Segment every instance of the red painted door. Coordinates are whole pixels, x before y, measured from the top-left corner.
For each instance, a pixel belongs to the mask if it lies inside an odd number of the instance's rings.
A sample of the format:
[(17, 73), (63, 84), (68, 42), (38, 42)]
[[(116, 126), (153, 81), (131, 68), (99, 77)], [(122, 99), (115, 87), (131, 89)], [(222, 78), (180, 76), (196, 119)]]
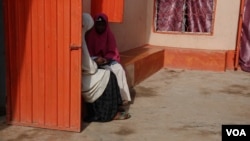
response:
[(8, 123), (16, 125), (30, 126), (54, 129), (74, 131), (80, 132), (81, 128), (81, 49), (81, 30), (82, 8), (82, 0), (4, 0), (5, 32), (7, 58), (7, 115), (6, 115)]
[(124, 1), (125, 0), (91, 0), (91, 12), (92, 16), (94, 16), (99, 13), (101, 12), (106, 14), (108, 17), (109, 22), (122, 22), (123, 20)]

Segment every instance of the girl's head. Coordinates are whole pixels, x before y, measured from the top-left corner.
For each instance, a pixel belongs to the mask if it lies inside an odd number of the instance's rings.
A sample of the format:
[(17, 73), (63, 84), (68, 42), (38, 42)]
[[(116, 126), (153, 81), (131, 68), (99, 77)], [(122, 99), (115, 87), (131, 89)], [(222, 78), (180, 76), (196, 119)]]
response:
[(94, 26), (97, 33), (100, 34), (104, 33), (106, 31), (108, 23), (108, 19), (106, 15), (102, 13), (101, 14), (97, 14), (94, 18), (95, 24), (95, 26)]

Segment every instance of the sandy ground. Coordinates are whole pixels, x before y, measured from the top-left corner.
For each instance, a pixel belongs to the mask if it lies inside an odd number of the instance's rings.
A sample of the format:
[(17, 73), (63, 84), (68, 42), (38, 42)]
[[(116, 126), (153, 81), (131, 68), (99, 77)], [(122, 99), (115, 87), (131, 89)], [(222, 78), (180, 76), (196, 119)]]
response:
[(4, 116), (0, 117), (0, 141), (88, 141), (185, 141), (221, 141), (221, 126), (224, 124), (250, 124), (250, 73), (239, 71), (216, 72), (204, 71), (181, 70), (173, 69), (162, 69), (135, 87), (132, 91), (134, 97), (133, 102), (128, 108), (132, 116), (129, 120), (114, 121), (106, 123), (83, 123), (83, 129), (80, 133), (43, 129), (37, 128), (6, 125)]

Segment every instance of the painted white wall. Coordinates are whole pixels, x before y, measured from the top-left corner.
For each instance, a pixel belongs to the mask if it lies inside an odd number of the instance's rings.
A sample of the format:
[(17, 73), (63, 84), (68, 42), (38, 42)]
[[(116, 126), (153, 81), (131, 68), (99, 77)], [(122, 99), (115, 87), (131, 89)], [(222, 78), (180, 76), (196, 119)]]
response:
[[(162, 46), (182, 48), (206, 49), (213, 50), (234, 50), (236, 45), (237, 32), (238, 24), (238, 20), (240, 5), (240, 0), (217, 0), (216, 6), (216, 10), (214, 26), (214, 31), (213, 35), (181, 34), (169, 34), (155, 33), (153, 30), (153, 14), (154, 0), (124, 0), (125, 4), (124, 11), (124, 18), (122, 23), (110, 23), (111, 30), (112, 30), (116, 37), (119, 51), (124, 51), (144, 45), (149, 44), (158, 46)], [(91, 0), (83, 0), (83, 11), (90, 12), (90, 8)]]
[(91, 9), (91, 0), (82, 0), (83, 8), (83, 12), (90, 13)]
[(124, 13), (123, 22), (121, 23), (111, 23), (110, 26), (112, 30), (116, 37), (119, 51), (124, 51), (137, 47), (144, 45), (147, 43), (146, 37), (147, 33), (147, 28), (149, 28), (146, 23), (147, 21), (147, 2), (144, 0), (124, 0), (125, 4), (124, 9)]
[[(123, 22), (121, 23), (110, 23), (110, 27), (114, 34), (116, 38), (118, 49), (120, 52), (144, 45), (146, 42), (147, 44), (146, 35), (147, 28), (149, 28), (146, 23), (147, 21), (147, 2), (144, 0), (124, 0), (124, 9)], [(90, 14), (91, 8), (91, 0), (83, 0), (83, 12), (89, 12)]]
[(223, 50), (234, 50), (236, 45), (237, 32), (238, 24), (238, 18), (240, 6), (240, 0), (217, 0), (214, 27), (214, 34), (211, 36), (202, 35), (178, 34), (165, 34), (155, 33), (153, 30), (153, 12), (154, 0), (148, 0), (148, 23), (151, 23), (151, 25), (147, 32), (148, 34), (148, 43), (152, 45), (165, 46), (171, 47), (190, 48), (200, 49)]

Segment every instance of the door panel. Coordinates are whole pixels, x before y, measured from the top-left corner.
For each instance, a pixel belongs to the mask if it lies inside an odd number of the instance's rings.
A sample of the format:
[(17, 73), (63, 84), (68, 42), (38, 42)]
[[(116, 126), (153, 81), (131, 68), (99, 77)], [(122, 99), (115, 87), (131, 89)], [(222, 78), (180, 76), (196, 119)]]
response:
[[(82, 5), (81, 0), (71, 0), (71, 34), (71, 46), (81, 47), (82, 39), (82, 34), (81, 30), (82, 24), (79, 25), (79, 23), (82, 23)], [(79, 50), (72, 50), (71, 53), (71, 73), (70, 71), (71, 77), (71, 83), (76, 85), (71, 85), (70, 90), (71, 93), (81, 93), (81, 76), (81, 66), (78, 64), (81, 64), (81, 50), (79, 53)], [(79, 125), (81, 122), (79, 118), (82, 115), (77, 111), (81, 111), (80, 104), (81, 106), (81, 99), (80, 97), (75, 95), (71, 95), (71, 102), (72, 106), (70, 108), (71, 113), (70, 113), (72, 118), (77, 119), (75, 120), (71, 120), (71, 124), (75, 126)]]
[(124, 9), (124, 0), (91, 0), (91, 12), (92, 16), (94, 16), (99, 13), (105, 13), (108, 17), (109, 22), (121, 22), (123, 21)]
[(124, 0), (91, 0), (91, 15), (94, 16), (99, 13), (104, 13), (108, 16), (109, 22), (119, 22), (119, 23), (123, 21), (124, 7)]
[(69, 45), (70, 41), (70, 29), (68, 28), (70, 25), (70, 1), (68, 0), (62, 0), (62, 2), (58, 3), (58, 10), (57, 10), (59, 22), (64, 24), (58, 24), (58, 28), (62, 29), (63, 30), (58, 30), (58, 46), (62, 49), (58, 50), (58, 77), (63, 78), (62, 83), (58, 83), (58, 92), (60, 95), (58, 98), (58, 105), (62, 107), (63, 108), (58, 109), (58, 116), (63, 118), (58, 118), (58, 122), (59, 126), (66, 127), (70, 127), (70, 95), (67, 94), (70, 93), (70, 69), (64, 69), (66, 68), (70, 68), (70, 52), (68, 52), (69, 48), (69, 46), (65, 46), (65, 44)]
[(81, 0), (26, 0), (22, 1), (10, 0), (4, 0), (5, 20), (6, 54), (7, 66), (7, 120), (10, 124), (30, 126), (73, 131), (80, 131), (81, 127), (81, 52), (80, 48), (76, 50), (71, 50), (69, 46), (73, 45), (81, 47), (81, 31), (82, 5)]

